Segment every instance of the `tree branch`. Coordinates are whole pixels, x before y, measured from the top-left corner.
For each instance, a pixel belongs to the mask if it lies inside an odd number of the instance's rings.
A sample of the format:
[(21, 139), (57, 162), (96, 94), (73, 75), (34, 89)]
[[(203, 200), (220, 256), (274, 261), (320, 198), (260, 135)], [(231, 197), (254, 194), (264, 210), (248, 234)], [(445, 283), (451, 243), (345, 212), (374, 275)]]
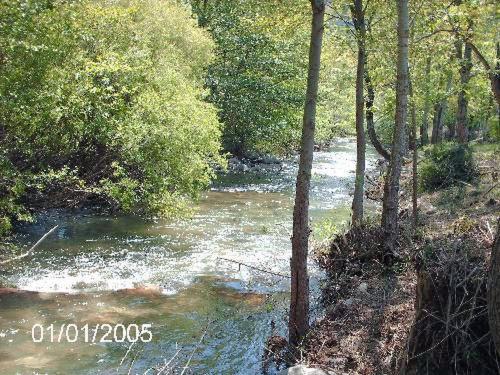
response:
[(26, 253), (20, 255), (13, 258), (2, 261), (0, 264), (1, 265), (7, 264), (13, 261), (18, 260), (30, 255), (46, 238), (58, 228), (58, 225), (57, 225), (51, 229), (38, 240)]
[(492, 69), (490, 65), (486, 59), (481, 53), (478, 49), (470, 40), (467, 41), (476, 55), (479, 60), (483, 65), (488, 72), (490, 72)]
[(262, 272), (286, 278), (290, 278), (290, 276), (283, 274), (270, 271), (260, 268), (244, 263), (237, 261), (221, 257), (216, 258), (219, 259), (234, 263), (238, 264), (239, 266), (243, 265), (252, 269)]
[(445, 32), (450, 33), (456, 33), (456, 31), (452, 29), (438, 29), (436, 30), (435, 30), (429, 34), (424, 35), (414, 41), (414, 43), (418, 43), (425, 39), (429, 38), (439, 33)]

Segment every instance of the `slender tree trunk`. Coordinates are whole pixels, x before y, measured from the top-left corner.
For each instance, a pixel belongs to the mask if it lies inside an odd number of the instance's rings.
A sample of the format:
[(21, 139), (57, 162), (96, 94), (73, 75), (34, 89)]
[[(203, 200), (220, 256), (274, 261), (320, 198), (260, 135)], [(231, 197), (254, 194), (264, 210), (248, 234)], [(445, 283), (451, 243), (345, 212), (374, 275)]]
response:
[(352, 223), (354, 224), (362, 222), (363, 218), (364, 179), (365, 171), (365, 152), (366, 144), (364, 128), (364, 80), (365, 58), (365, 38), (366, 32), (364, 20), (364, 14), (362, 0), (354, 0), (351, 9), (352, 17), (357, 33), (357, 45), (358, 49), (357, 64), (356, 87), (356, 118), (355, 122), (356, 128), (357, 151), (355, 185), (354, 194), (352, 205)]
[(394, 253), (394, 247), (398, 229), (399, 187), (399, 182), (401, 171), (404, 148), (407, 117), (408, 91), (408, 41), (409, 31), (408, 0), (397, 0), (398, 20), (398, 50), (397, 71), (395, 125), (391, 155), (391, 159), (387, 175), (385, 180), (382, 219), (382, 226), (385, 232), (387, 241), (386, 243), (389, 257)]
[(431, 63), (431, 57), (429, 56), (426, 61), (425, 76), (425, 98), (423, 112), (423, 116), (421, 125), (420, 130), (420, 139), (422, 147), (423, 146), (429, 143), (428, 135), (428, 123), (430, 107), (430, 85)]
[(373, 108), (374, 102), (374, 95), (375, 97), (373, 86), (371, 82), (371, 78), (369, 73), (367, 61), (368, 60), (368, 56), (365, 51), (365, 82), (367, 90), (366, 107), (366, 115), (367, 129), (370, 141), (378, 153), (385, 159), (389, 161), (390, 159), (390, 154), (383, 146), (380, 142), (375, 131), (374, 122)]
[(462, 53), (462, 43), (457, 44), (457, 55), (460, 65), (460, 90), (458, 94), (457, 113), (457, 122), (456, 129), (458, 142), (464, 144), (468, 142), (468, 126), (467, 122), (468, 102), (466, 91), (466, 87), (470, 79), (472, 65), (471, 60), (472, 49), (469, 43), (466, 42)]
[(434, 109), (433, 129), (432, 130), (431, 143), (434, 144), (440, 143), (443, 139), (444, 116), (447, 108), (447, 96), (451, 88), (452, 80), (452, 75), (448, 74), (447, 80), (445, 97), (435, 104)]
[(312, 23), (309, 54), (309, 64), (305, 105), (304, 109), (300, 159), (296, 185), (296, 191), (293, 215), (292, 254), (291, 263), (291, 293), (289, 323), (289, 341), (291, 345), (297, 347), (309, 329), (309, 280), (307, 270), (308, 242), (310, 232), (309, 223), (309, 195), (312, 163), (313, 159), (315, 122), (322, 42), (324, 25), (325, 4), (323, 0), (311, 0), (312, 12)]
[[(496, 57), (495, 72), (491, 75), (490, 79), (492, 90), (494, 91), (494, 95), (496, 99), (496, 106), (498, 122), (500, 123), (500, 42), (497, 41), (496, 46)], [(472, 48), (472, 43), (471, 46)]]
[(496, 347), (497, 352), (500, 356), (500, 219), (497, 224), (497, 231), (491, 254), (491, 263), (489, 276), (488, 295), (487, 294), (488, 302), (488, 313), (490, 329), (491, 334)]
[(418, 171), (417, 167), (418, 161), (417, 133), (417, 128), (416, 113), (415, 102), (413, 94), (413, 90), (411, 76), (410, 72), (408, 72), (408, 80), (410, 103), (410, 130), (411, 134), (410, 143), (410, 147), (412, 150), (412, 218), (414, 231), (418, 225)]
[[(438, 131), (440, 143), (443, 139), (443, 131), (445, 116), (448, 109), (448, 96), (452, 87), (452, 83), (453, 77), (451, 72), (448, 73), (446, 88), (446, 95), (442, 100), (442, 105), (441, 103), (442, 111), (440, 119), (440, 125), (438, 129)], [(454, 125), (453, 121), (452, 124)]]
[[(490, 81), (493, 93), (495, 97), (497, 105), (497, 109), (500, 120), (500, 42), (496, 41), (496, 58), (495, 71), (490, 74)], [(471, 48), (473, 47), (471, 43)]]
[[(385, 160), (390, 161), (390, 154), (384, 147), (379, 140), (375, 130), (374, 122), (374, 118), (373, 107), (375, 99), (375, 94), (369, 70), (368, 58), (368, 54), (366, 50), (366, 44), (365, 46), (364, 75), (364, 79), (367, 93), (365, 107), (366, 105), (366, 118), (367, 128), (368, 134), (370, 141), (376, 150)], [(366, 24), (364, 23), (365, 34), (363, 35), (365, 36), (364, 40), (366, 41)]]
[(443, 116), (443, 103), (440, 101), (434, 105), (434, 109), (433, 124), (431, 139), (431, 144), (435, 144), (440, 143), (442, 139)]

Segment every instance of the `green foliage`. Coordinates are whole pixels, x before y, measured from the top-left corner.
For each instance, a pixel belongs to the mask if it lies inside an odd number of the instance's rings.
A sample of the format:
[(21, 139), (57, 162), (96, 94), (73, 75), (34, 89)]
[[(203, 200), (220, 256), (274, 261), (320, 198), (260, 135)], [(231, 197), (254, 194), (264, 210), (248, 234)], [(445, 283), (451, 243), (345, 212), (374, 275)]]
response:
[[(132, 213), (170, 215), (184, 211), (213, 178), (213, 168), (225, 164), (220, 155), (221, 146), (237, 155), (255, 151), (286, 154), (299, 147), (309, 48), (311, 10), (309, 0), (186, 1), (170, 0), (2, 0), (0, 6), (0, 233), (8, 231), (12, 220), (29, 219), (29, 207), (77, 205), (89, 201)], [(434, 1), (410, 9), (410, 71), (418, 124), (426, 117), (431, 124), (435, 103), (446, 102), (445, 125), (449, 127), (456, 123), (457, 93), (463, 89), (468, 100), (468, 124), (471, 134), (498, 141), (500, 130), (487, 72), (474, 53), (470, 82), (461, 84), (455, 42), (471, 41), (489, 63), (495, 66), (494, 4), (466, 0), (449, 5)], [(334, 136), (354, 134), (357, 37), (346, 2), (330, 4), (324, 35), (316, 123), (316, 143), (328, 143)], [(383, 143), (391, 143), (394, 122), (396, 47), (396, 7), (377, 0), (365, 4), (367, 66), (375, 92), (374, 114), (377, 133)], [(469, 181), (475, 176), (469, 150), (446, 144), (430, 151), (422, 168), (423, 188), (430, 190), (454, 184), (456, 180)], [(430, 72), (425, 71), (430, 56)]]
[[(307, 73), (310, 32), (310, 5), (308, 1), (282, 0), (259, 1), (253, 0), (243, 2), (234, 0), (209, 2), (198, 0), (192, 0), (191, 3), (201, 25), (209, 30), (216, 43), (215, 58), (207, 72), (206, 83), (210, 91), (208, 99), (220, 109), (219, 118), (224, 123), (223, 144), (226, 150), (239, 155), (253, 151), (284, 154), (297, 149), (300, 141)], [(327, 143), (336, 135), (352, 134), (354, 99), (353, 86), (345, 83), (352, 81), (352, 57), (336, 45), (331, 32), (326, 30), (323, 45), (323, 59), (316, 127), (316, 143)]]
[(426, 191), (432, 191), (466, 182), (466, 183), (475, 181), (478, 176), (478, 170), (472, 155), (472, 151), (466, 146), (451, 142), (431, 146), (425, 150), (425, 158), (420, 169), (421, 183), (422, 189)]
[[(81, 1), (68, 2), (55, 0), (26, 2), (7, 0), (0, 4), (0, 92), (1, 188), (8, 191), (1, 200), (0, 213), (3, 228), (8, 227), (5, 217), (21, 215), (20, 197), (27, 200), (38, 192), (47, 192), (63, 182), (66, 190), (72, 193), (81, 192), (80, 200), (95, 196), (117, 209), (148, 214), (172, 214), (176, 212), (180, 201), (195, 197), (211, 181), (214, 166), (224, 164), (220, 154), (220, 128), (215, 107), (204, 101), (203, 74), (213, 55), (214, 44), (207, 32), (199, 28), (187, 9), (175, 0), (117, 1)], [(27, 183), (30, 189), (22, 190)]]
[(500, 122), (497, 117), (492, 117), (487, 121), (489, 131), (488, 135), (490, 139), (496, 142), (500, 142)]
[(319, 241), (332, 238), (334, 235), (338, 234), (340, 230), (339, 228), (338, 217), (330, 217), (332, 218), (327, 218), (320, 221), (315, 224), (313, 233), (315, 240)]
[(334, 137), (341, 136), (351, 136), (355, 135), (355, 82), (356, 68), (355, 56), (350, 49), (338, 42), (338, 33), (345, 33), (345, 30), (339, 30), (332, 27), (325, 30), (322, 54), (322, 60), (323, 64), (320, 73), (320, 78), (316, 124), (315, 139), (317, 143), (322, 144), (330, 142)]
[(24, 179), (20, 178), (19, 174), (10, 162), (5, 156), (1, 149), (0, 150), (0, 203), (0, 236), (5, 235), (12, 227), (11, 219), (14, 218), (18, 220), (29, 220), (31, 217), (18, 200), (24, 192), (26, 187)]
[(193, 1), (193, 9), (199, 15), (200, 24), (208, 28), (216, 43), (215, 58), (208, 70), (206, 83), (210, 90), (209, 101), (215, 104), (220, 109), (219, 118), (225, 125), (223, 136), (224, 149), (240, 155), (253, 150), (278, 152), (288, 148), (299, 129), (303, 103), (305, 70), (303, 64), (304, 44), (300, 37), (278, 38), (266, 26), (267, 19), (262, 15), (269, 11), (275, 13), (269, 5), (254, 1), (243, 3), (235, 1), (207, 2)]

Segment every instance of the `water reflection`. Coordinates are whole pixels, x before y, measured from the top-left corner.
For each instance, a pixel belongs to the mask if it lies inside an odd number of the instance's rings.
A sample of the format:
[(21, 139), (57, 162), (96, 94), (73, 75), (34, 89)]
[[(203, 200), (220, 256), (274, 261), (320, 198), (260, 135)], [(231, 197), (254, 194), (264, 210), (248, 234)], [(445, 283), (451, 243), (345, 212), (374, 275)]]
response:
[[(287, 279), (251, 270), (219, 259), (223, 257), (282, 273), (289, 273), (291, 216), (296, 165), (290, 162), (277, 174), (247, 173), (222, 177), (201, 199), (197, 212), (191, 219), (175, 222), (162, 220), (150, 221), (132, 217), (101, 217), (83, 212), (75, 215), (52, 212), (39, 223), (23, 228), (26, 243), (33, 241), (55, 224), (59, 225), (57, 235), (46, 241), (34, 255), (6, 269), (3, 275), (23, 289), (44, 293), (17, 295), (0, 295), (0, 367), (4, 373), (30, 373), (34, 372), (84, 374), (127, 372), (131, 366), (133, 372), (142, 373), (181, 350), (174, 360), (183, 365), (206, 330), (206, 336), (193, 357), (191, 365), (196, 373), (231, 374), (258, 373), (264, 340), (272, 318), (284, 332), (286, 326), (284, 310), (288, 288)], [(355, 163), (355, 146), (351, 141), (336, 144), (330, 151), (315, 153), (311, 198), (311, 215), (314, 223), (334, 216), (339, 222), (348, 218)], [(79, 325), (103, 323), (153, 323), (154, 340), (150, 343), (136, 346), (123, 361), (128, 345), (121, 343), (32, 343), (30, 330), (34, 323), (57, 325), (75, 323)]]

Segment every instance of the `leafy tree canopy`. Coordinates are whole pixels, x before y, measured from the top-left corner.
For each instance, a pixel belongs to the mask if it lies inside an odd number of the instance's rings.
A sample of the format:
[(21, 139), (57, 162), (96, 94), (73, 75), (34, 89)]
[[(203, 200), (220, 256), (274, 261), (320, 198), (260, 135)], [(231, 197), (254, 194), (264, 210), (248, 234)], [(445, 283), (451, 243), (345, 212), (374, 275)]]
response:
[(0, 213), (4, 229), (8, 227), (7, 214), (15, 212), (20, 219), (25, 211), (16, 201), (34, 201), (38, 195), (52, 191), (52, 206), (73, 200), (75, 204), (89, 199), (97, 200), (125, 211), (170, 214), (177, 212), (182, 201), (196, 196), (210, 181), (214, 166), (224, 164), (220, 154), (220, 127), (215, 106), (204, 101), (203, 76), (206, 66), (213, 58), (214, 43), (207, 32), (199, 28), (187, 9), (175, 1), (166, 0), (126, 1), (28, 1), (6, 0), (0, 4), (0, 159), (3, 193), (0, 202)]

